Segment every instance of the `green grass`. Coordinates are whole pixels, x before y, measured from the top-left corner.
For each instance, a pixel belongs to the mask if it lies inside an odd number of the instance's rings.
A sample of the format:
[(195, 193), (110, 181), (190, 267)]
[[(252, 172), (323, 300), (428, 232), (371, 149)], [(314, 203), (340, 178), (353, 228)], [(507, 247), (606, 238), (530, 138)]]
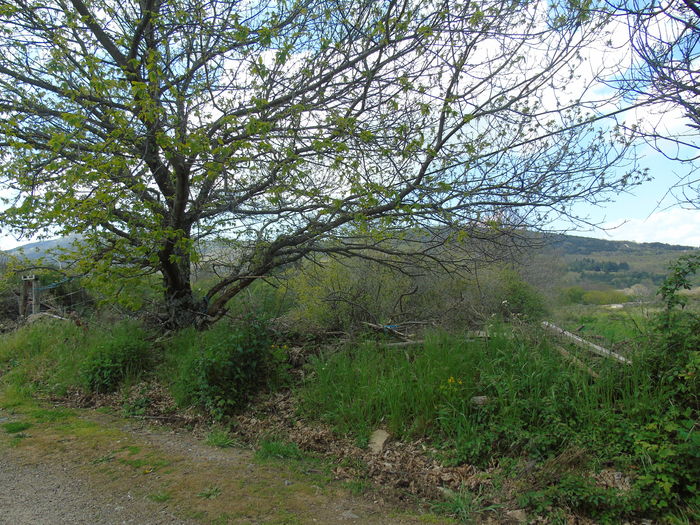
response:
[(29, 411), (28, 414), (38, 423), (49, 423), (66, 420), (67, 419), (76, 416), (76, 412), (68, 409), (57, 409), (37, 408)]
[[(484, 468), (520, 458), (535, 462), (546, 474), (539, 490), (522, 489), (533, 493), (524, 503), (538, 514), (550, 507), (575, 508), (602, 521), (619, 519), (645, 511), (655, 516), (674, 506), (697, 504), (698, 492), (693, 480), (699, 475), (700, 440), (692, 425), (697, 412), (697, 371), (700, 359), (680, 353), (664, 357), (660, 346), (629, 350), (634, 365), (626, 366), (611, 360), (598, 359), (597, 380), (567, 363), (550, 344), (551, 337), (535, 327), (511, 334), (506, 326), (492, 330), (489, 341), (469, 341), (453, 335), (438, 333), (427, 336), (424, 348), (399, 349), (368, 343), (312, 361), (308, 379), (301, 392), (303, 414), (332, 424), (338, 433), (353, 436), (363, 442), (371, 431), (386, 424), (392, 434), (404, 439), (429, 438), (446, 464), (472, 463)], [(629, 495), (593, 484), (588, 474), (604, 467), (632, 472), (633, 487)], [(452, 501), (453, 513), (467, 516), (476, 503), (463, 494)], [(476, 396), (485, 396), (488, 402), (478, 406), (470, 400)]]
[(213, 487), (208, 487), (203, 490), (196, 496), (203, 499), (214, 499), (221, 495), (222, 491), (219, 487), (211, 486)]
[[(649, 394), (646, 387), (638, 388), (639, 378), (634, 374), (620, 374), (621, 368), (614, 363), (603, 363), (600, 380), (593, 385), (585, 373), (568, 367), (544, 337), (527, 340), (509, 337), (509, 333), (496, 331), (488, 342), (469, 341), (444, 334), (428, 336), (425, 347), (405, 351), (368, 344), (312, 363), (313, 380), (308, 382), (302, 393), (302, 410), (307, 416), (320, 418), (334, 425), (339, 434), (355, 434), (362, 442), (369, 433), (384, 423), (392, 434), (408, 439), (415, 437), (431, 437), (439, 441), (449, 459), (457, 463), (466, 461), (484, 464), (495, 451), (512, 455), (525, 453), (540, 457), (561, 446), (560, 442), (571, 426), (580, 426), (582, 422), (594, 426), (601, 402), (618, 398), (639, 400)], [(544, 427), (558, 429), (559, 437), (532, 431)], [(476, 396), (487, 396), (488, 402), (483, 406), (475, 406), (469, 401)]]
[(479, 515), (484, 515), (489, 512), (498, 508), (498, 505), (486, 505), (484, 499), (485, 499), (480, 490), (474, 491), (463, 489), (457, 492), (451, 491), (446, 491), (445, 500), (434, 505), (433, 509), (438, 512), (449, 514), (464, 523), (476, 523), (481, 521), (476, 521)]
[[(596, 379), (566, 362), (553, 346), (552, 336), (533, 326), (492, 326), (490, 340), (476, 341), (445, 333), (426, 334), (423, 347), (397, 348), (366, 342), (312, 360), (299, 394), (301, 415), (330, 423), (339, 434), (351, 436), (365, 446), (371, 432), (382, 426), (398, 439), (426, 439), (444, 464), (472, 464), (501, 473), (499, 484), (491, 479), (493, 489), (482, 493), (454, 492), (443, 508), (467, 522), (497, 501), (496, 486), (521, 482), (519, 503), (531, 515), (553, 515), (567, 508), (602, 522), (675, 516), (690, 523), (699, 518), (700, 435), (697, 431), (700, 321), (686, 311), (674, 316), (672, 332), (663, 336), (654, 330), (660, 325), (654, 314), (634, 306), (618, 310), (578, 305), (559, 311), (553, 321), (593, 341), (623, 352), (634, 361), (632, 366), (581, 354), (600, 376)], [(155, 353), (147, 342), (147, 333), (130, 323), (85, 332), (69, 323), (59, 322), (26, 326), (1, 338), (0, 353), (2, 408), (29, 421), (3, 424), (11, 446), (18, 446), (30, 425), (53, 424), (57, 430), (90, 436), (100, 431), (98, 423), (75, 420), (73, 410), (37, 407), (31, 396), (60, 395), (76, 388), (100, 392), (127, 385), (159, 366), (158, 375), (169, 381), (177, 400), (184, 406), (198, 406), (218, 418), (239, 407), (256, 389), (279, 384), (284, 360), (262, 327), (249, 327), (238, 332), (223, 324), (204, 334), (187, 329), (173, 336)], [(257, 460), (282, 460), (298, 466), (312, 459), (295, 444), (277, 435), (260, 442)], [(168, 465), (167, 460), (143, 454), (138, 447), (126, 447), (93, 460), (95, 464), (113, 461), (147, 473)], [(595, 484), (593, 475), (603, 467), (628, 474), (632, 488), (628, 493)], [(228, 430), (215, 426), (205, 439), (209, 446), (226, 447), (235, 444)], [(505, 465), (536, 464), (527, 480), (520, 480), (517, 467), (505, 472)], [(215, 486), (200, 492), (205, 499), (218, 497)], [(477, 396), (486, 398), (486, 403), (477, 405), (471, 400)]]
[(271, 344), (270, 336), (263, 323), (252, 321), (234, 326), (221, 322), (205, 332), (188, 329), (178, 332), (166, 344), (164, 365), (159, 372), (163, 380), (167, 383), (176, 402), (183, 407), (197, 407), (219, 420), (245, 405), (252, 394), (263, 388), (274, 386), (283, 380), (285, 355), (275, 346)]
[(109, 453), (94, 459), (91, 462), (91, 464), (96, 465), (107, 463), (114, 461), (115, 457), (115, 453)]
[(209, 432), (205, 440), (205, 443), (210, 446), (216, 447), (223, 448), (233, 447), (236, 443), (228, 430), (221, 428), (216, 428)]
[(288, 459), (297, 460), (304, 459), (305, 456), (296, 443), (272, 439), (267, 439), (260, 442), (258, 450), (256, 452), (256, 458), (261, 460), (280, 459)]
[(16, 422), (10, 422), (2, 424), (2, 426), (6, 433), (13, 434), (17, 434), (32, 427), (32, 423), (18, 421)]
[[(5, 404), (12, 389), (16, 391), (17, 397), (40, 394), (65, 395), (70, 389), (82, 389), (88, 391), (111, 391), (117, 388), (123, 381), (137, 376), (145, 369), (152, 365), (147, 358), (147, 333), (132, 322), (123, 322), (107, 327), (94, 327), (87, 332), (73, 323), (58, 320), (40, 322), (24, 326), (15, 331), (1, 336), (0, 353), (0, 366), (9, 370), (1, 377), (5, 387)], [(58, 413), (45, 417), (62, 417)]]
[(172, 494), (167, 491), (157, 491), (159, 492), (152, 493), (147, 495), (147, 498), (152, 501), (159, 503), (163, 503), (168, 501), (172, 499)]

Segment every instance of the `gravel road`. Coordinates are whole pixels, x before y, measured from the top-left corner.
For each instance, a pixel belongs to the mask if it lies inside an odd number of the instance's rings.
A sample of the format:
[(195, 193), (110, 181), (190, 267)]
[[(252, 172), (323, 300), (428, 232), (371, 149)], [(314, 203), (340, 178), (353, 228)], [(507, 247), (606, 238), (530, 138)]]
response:
[(100, 487), (90, 486), (80, 479), (80, 473), (72, 471), (70, 467), (57, 467), (53, 464), (50, 469), (43, 465), (21, 463), (20, 459), (14, 458), (0, 452), (0, 525), (61, 525), (65, 524), (106, 525), (131, 524), (146, 525), (183, 524), (194, 523), (176, 518), (161, 506), (148, 500), (132, 498), (130, 493), (118, 496), (109, 496), (100, 491)]

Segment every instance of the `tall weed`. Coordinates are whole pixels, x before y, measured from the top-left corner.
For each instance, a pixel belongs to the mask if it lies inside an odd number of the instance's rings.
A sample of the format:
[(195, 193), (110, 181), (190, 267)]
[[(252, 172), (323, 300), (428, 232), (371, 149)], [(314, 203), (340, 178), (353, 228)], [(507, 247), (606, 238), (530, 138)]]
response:
[(122, 323), (113, 327), (103, 339), (90, 346), (80, 366), (80, 376), (85, 389), (91, 392), (104, 393), (115, 391), (125, 379), (138, 377), (143, 371), (151, 368), (152, 359), (151, 344), (146, 340), (147, 335), (145, 331), (133, 323)]
[(243, 406), (250, 396), (263, 386), (271, 385), (282, 378), (284, 357), (279, 349), (271, 343), (269, 335), (263, 325), (255, 321), (235, 326), (220, 323), (203, 333), (190, 328), (180, 332), (171, 339), (166, 350), (166, 366), (163, 372), (176, 401), (182, 406), (196, 406), (202, 408), (218, 419)]

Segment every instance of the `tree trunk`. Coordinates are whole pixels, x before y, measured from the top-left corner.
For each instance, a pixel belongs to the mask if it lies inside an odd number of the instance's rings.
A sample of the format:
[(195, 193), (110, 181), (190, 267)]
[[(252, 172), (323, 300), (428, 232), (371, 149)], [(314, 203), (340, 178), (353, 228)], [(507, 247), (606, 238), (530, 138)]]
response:
[(199, 328), (203, 328), (207, 326), (206, 320), (207, 316), (203, 301), (197, 301), (194, 297), (190, 285), (180, 290), (165, 287), (165, 302), (167, 310), (167, 317), (164, 324), (164, 328), (176, 330), (193, 326)]
[(200, 328), (206, 326), (206, 309), (204, 300), (197, 301), (193, 294), (191, 283), (190, 254), (177, 248), (174, 242), (168, 240), (159, 254), (164, 285), (164, 297), (167, 315), (163, 328), (176, 330), (192, 326)]

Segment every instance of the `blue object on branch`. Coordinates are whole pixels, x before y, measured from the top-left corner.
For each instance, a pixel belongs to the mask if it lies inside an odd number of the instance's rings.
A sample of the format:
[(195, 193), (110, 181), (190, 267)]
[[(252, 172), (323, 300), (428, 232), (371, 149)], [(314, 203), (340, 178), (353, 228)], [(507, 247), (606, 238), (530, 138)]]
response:
[(78, 279), (83, 276), (71, 276), (59, 281), (43, 286), (37, 288), (37, 290), (42, 291), (52, 289), (57, 287), (61, 285), (62, 284), (69, 282), (75, 279)]

